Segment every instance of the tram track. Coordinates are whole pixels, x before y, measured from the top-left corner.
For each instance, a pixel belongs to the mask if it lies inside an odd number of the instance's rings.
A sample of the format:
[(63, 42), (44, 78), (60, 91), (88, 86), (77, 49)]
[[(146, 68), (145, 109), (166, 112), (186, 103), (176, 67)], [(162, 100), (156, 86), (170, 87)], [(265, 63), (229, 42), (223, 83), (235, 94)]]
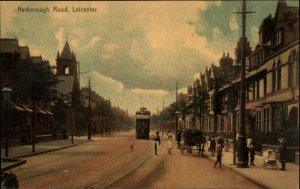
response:
[(139, 167), (149, 159), (151, 155), (152, 154), (150, 149), (146, 149), (139, 157), (128, 163), (114, 170), (113, 170), (108, 174), (101, 177), (100, 177), (94, 181), (84, 186), (83, 188), (88, 189), (103, 188), (107, 188), (111, 185), (127, 175)]
[[(46, 163), (49, 159), (57, 156), (56, 152), (50, 154), (41, 155), (37, 164), (40, 165), (41, 160), (45, 159), (45, 166), (37, 169), (33, 172), (29, 172), (29, 168), (33, 165), (35, 161), (30, 162), (25, 169), (17, 171), (21, 178), (20, 180), (22, 188), (30, 188), (28, 187), (37, 188), (76, 188), (80, 189), (87, 188), (106, 188), (124, 177), (144, 164), (148, 160), (152, 153), (152, 146), (148, 140), (137, 140), (133, 137), (129, 136), (128, 139), (124, 138), (121, 141), (117, 140), (115, 142), (109, 141), (103, 142), (99, 141), (99, 144), (94, 144), (90, 147), (84, 147), (86, 153), (93, 152), (90, 156), (88, 155), (84, 158), (77, 159), (67, 153), (63, 153), (67, 159), (68, 156), (72, 157), (72, 161), (60, 161), (56, 163), (51, 162), (51, 166), (47, 166)], [(132, 143), (135, 146), (132, 152), (129, 148)], [(83, 175), (85, 177), (78, 176), (78, 171)], [(96, 155), (96, 151), (100, 151), (103, 153)], [(97, 148), (96, 145), (101, 145), (101, 148)], [(75, 151), (75, 155), (80, 151)], [(33, 160), (38, 157), (33, 157)], [(111, 150), (117, 150), (114, 152)]]

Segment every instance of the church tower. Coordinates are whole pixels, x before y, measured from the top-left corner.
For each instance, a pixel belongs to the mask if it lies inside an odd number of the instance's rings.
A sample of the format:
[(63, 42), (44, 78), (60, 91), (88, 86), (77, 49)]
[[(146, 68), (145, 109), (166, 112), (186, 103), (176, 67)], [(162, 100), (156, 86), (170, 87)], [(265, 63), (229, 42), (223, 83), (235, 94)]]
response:
[(69, 44), (67, 40), (61, 54), (57, 53), (56, 65), (57, 67), (57, 74), (58, 76), (69, 75), (73, 76), (77, 75), (77, 68), (78, 62), (77, 62), (75, 54), (72, 52), (71, 52)]

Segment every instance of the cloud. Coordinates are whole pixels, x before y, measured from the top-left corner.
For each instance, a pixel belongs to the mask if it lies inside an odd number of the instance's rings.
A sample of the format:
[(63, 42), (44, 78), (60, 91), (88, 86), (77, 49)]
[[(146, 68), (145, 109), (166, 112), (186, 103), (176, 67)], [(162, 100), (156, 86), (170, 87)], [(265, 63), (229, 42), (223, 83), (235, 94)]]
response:
[(119, 44), (113, 43), (109, 43), (104, 45), (104, 49), (107, 51), (114, 51), (118, 49), (119, 48)]
[(202, 36), (198, 36), (193, 28), (192, 27), (187, 31), (186, 35), (187, 35), (186, 39), (185, 44), (186, 47), (191, 48), (196, 50), (204, 57), (210, 61), (208, 62), (203, 62), (204, 64), (208, 64), (213, 61), (217, 61), (216, 56), (216, 55), (213, 51), (213, 50), (206, 47), (207, 43), (207, 41), (206, 37)]
[(71, 46), (76, 48), (78, 45), (78, 40), (76, 39), (72, 39), (71, 42)]
[(252, 41), (251, 46), (257, 44), (258, 42), (258, 36), (259, 28), (257, 26), (253, 25), (251, 28), (250, 34), (251, 36)]
[(55, 38), (57, 39), (58, 43), (57, 49), (58, 51), (62, 51), (63, 48), (65, 43), (64, 39), (65, 39), (64, 27), (60, 27), (59, 29), (55, 34)]
[(235, 16), (234, 14), (230, 16), (230, 20), (229, 23), (231, 30), (237, 30), (238, 29), (238, 25), (236, 15)]
[(216, 0), (212, 2), (215, 6), (220, 7), (222, 3), (222, 0)]
[(122, 92), (124, 88), (124, 86), (122, 82), (118, 81), (106, 76), (99, 73), (100, 72), (93, 71), (89, 74), (93, 77), (94, 82), (98, 82), (96, 83), (100, 86), (98, 87), (103, 87), (103, 90), (106, 87), (113, 90), (117, 92)]
[(185, 87), (183, 88), (178, 89), (178, 93), (188, 94), (187, 93), (187, 89), (189, 88)]
[(198, 72), (194, 74), (194, 80), (197, 79), (201, 78), (200, 77), (200, 72)]
[(221, 30), (217, 27), (214, 27), (212, 31), (213, 35), (213, 41), (215, 41), (215, 42), (223, 39), (223, 34)]
[(93, 47), (97, 42), (101, 40), (100, 36), (94, 36), (87, 44), (82, 47), (82, 49), (87, 49)]
[[(21, 2), (9, 1), (1, 1), (0, 4), (0, 16), (1, 20), (0, 21), (2, 28), (3, 26), (8, 27), (13, 27), (12, 23), (11, 25), (11, 20), (13, 19), (16, 14), (16, 8), (20, 3)], [(7, 10), (11, 10), (12, 11), (7, 11)]]
[[(30, 49), (31, 56), (39, 56), (43, 54), (41, 53), (40, 50), (33, 48)], [(44, 59), (46, 58), (44, 57), (43, 57)]]
[(130, 91), (135, 94), (139, 95), (143, 95), (158, 96), (165, 96), (169, 95), (169, 92), (165, 90), (152, 90), (146, 89), (134, 88), (136, 89), (131, 89)]
[[(55, 63), (57, 50), (62, 51), (67, 34), (70, 41), (71, 50), (75, 52), (82, 70), (93, 70), (91, 77), (92, 84), (97, 89), (99, 94), (111, 98), (112, 102), (119, 104), (133, 112), (137, 110), (142, 102), (150, 108), (160, 106), (162, 99), (160, 95), (170, 93), (164, 97), (166, 101), (174, 101), (175, 84), (178, 79), (182, 87), (191, 85), (195, 75), (202, 71), (213, 62), (217, 63), (223, 52), (233, 52), (240, 35), (237, 23), (240, 17), (231, 13), (240, 10), (240, 3), (233, 1), (178, 1), (172, 2), (164, 1), (88, 2), (40, 2), (36, 3), (24, 2), (0, 2), (2, 6), (1, 13), (1, 35), (4, 37), (21, 39), (28, 44), (30, 51), (34, 50), (37, 54), (49, 59), (50, 63)], [(19, 3), (24, 6), (32, 6), (51, 7), (55, 5), (60, 7), (85, 6), (97, 7), (100, 12), (96, 13), (29, 14), (16, 14), (15, 10)], [(256, 13), (246, 18), (249, 26), (249, 39), (252, 45), (258, 40), (257, 27), (266, 15), (275, 13), (277, 2), (269, 1), (264, 1), (258, 6), (256, 1), (249, 1), (249, 9), (255, 8)], [(82, 75), (81, 83), (87, 83), (87, 75)], [(183, 88), (185, 94), (187, 89)]]

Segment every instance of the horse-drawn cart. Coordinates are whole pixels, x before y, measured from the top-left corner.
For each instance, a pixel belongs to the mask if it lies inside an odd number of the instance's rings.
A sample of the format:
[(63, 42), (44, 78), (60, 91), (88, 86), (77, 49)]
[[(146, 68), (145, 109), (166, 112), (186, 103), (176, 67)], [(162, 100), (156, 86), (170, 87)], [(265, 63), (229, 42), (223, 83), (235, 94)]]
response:
[(15, 174), (9, 173), (7, 172), (12, 171), (10, 170), (26, 163), (26, 160), (21, 160), (17, 159), (7, 158), (1, 157), (1, 189), (3, 188), (7, 189), (10, 188), (14, 188), (14, 189), (18, 188), (19, 184), (18, 185), (18, 180)]
[(185, 129), (183, 132), (183, 145), (180, 146), (182, 153), (184, 153), (185, 149), (188, 153), (192, 153), (192, 150), (196, 150), (200, 153), (198, 154), (202, 156), (204, 155), (204, 146), (206, 142), (206, 138), (205, 137), (201, 131), (196, 129)]

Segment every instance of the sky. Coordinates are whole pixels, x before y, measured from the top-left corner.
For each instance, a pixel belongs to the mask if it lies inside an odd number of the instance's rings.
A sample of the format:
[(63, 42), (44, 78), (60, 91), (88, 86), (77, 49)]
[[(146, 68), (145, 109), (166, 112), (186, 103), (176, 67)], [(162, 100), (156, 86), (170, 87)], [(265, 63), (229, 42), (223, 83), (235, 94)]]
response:
[[(213, 63), (217, 65), (220, 58), (224, 52), (229, 52), (231, 57), (234, 58), (234, 49), (241, 34), (241, 20), (239, 15), (232, 13), (241, 10), (241, 2), (237, 1), (139, 1), (124, 2), (118, 1), (78, 2), (60, 2), (56, 1), (46, 2), (9, 2), (1, 1), (1, 38), (18, 38), (21, 45), (28, 45), (31, 55), (40, 55), (54, 66), (57, 53), (62, 51), (64, 45), (67, 39), (80, 64), (80, 72), (89, 72), (80, 75), (81, 87), (87, 86), (89, 77), (94, 90), (100, 95), (110, 99), (113, 105), (129, 111), (132, 115), (142, 106), (146, 107), (155, 113), (157, 109), (162, 110), (163, 100), (166, 106), (175, 100), (176, 82), (178, 81), (180, 92), (186, 93), (187, 86), (192, 84), (194, 79), (202, 72)], [(262, 20), (270, 14), (274, 16), (276, 9), (277, 1), (247, 1), (247, 9), (256, 13), (248, 15), (246, 34), (252, 48), (258, 43), (258, 30)], [(41, 8), (49, 8), (49, 12), (45, 13), (37, 12), (31, 13), (17, 12), (18, 7)], [(75, 13), (71, 11), (72, 7), (90, 7), (97, 8), (98, 12), (85, 12)], [(54, 6), (63, 8), (67, 6), (70, 12), (52, 12)], [(288, 5), (295, 6), (299, 4), (298, 0), (287, 1)]]

